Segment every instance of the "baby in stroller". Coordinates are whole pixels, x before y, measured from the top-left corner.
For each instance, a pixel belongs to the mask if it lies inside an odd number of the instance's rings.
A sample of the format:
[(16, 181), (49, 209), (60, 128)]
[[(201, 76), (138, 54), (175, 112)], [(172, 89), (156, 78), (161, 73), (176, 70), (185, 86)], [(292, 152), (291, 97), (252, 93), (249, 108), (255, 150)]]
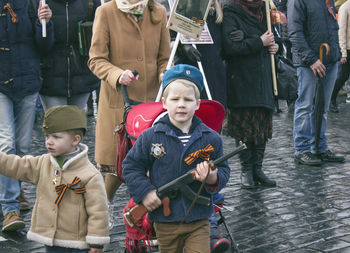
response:
[[(163, 94), (162, 103), (168, 114), (162, 118), (152, 127), (143, 132), (129, 152), (123, 162), (123, 176), (135, 202), (143, 204), (149, 212), (149, 218), (152, 222), (157, 236), (159, 252), (182, 252), (183, 248), (187, 252), (195, 251), (210, 253), (210, 227), (208, 219), (213, 212), (212, 195), (222, 189), (228, 181), (230, 172), (227, 162), (223, 161), (215, 167), (211, 166), (208, 160), (213, 160), (223, 155), (223, 146), (221, 138), (217, 133), (202, 123), (200, 119), (193, 114), (199, 107), (199, 94), (203, 86), (203, 77), (198, 69), (190, 65), (180, 64), (165, 72), (162, 82), (163, 88)], [(157, 195), (156, 190), (161, 186), (182, 175), (192, 170), (194, 181), (189, 185), (194, 192), (200, 192), (200, 196), (210, 200), (209, 205), (203, 205), (191, 201), (179, 192), (170, 200), (170, 213), (164, 213), (161, 207), (162, 202)]]

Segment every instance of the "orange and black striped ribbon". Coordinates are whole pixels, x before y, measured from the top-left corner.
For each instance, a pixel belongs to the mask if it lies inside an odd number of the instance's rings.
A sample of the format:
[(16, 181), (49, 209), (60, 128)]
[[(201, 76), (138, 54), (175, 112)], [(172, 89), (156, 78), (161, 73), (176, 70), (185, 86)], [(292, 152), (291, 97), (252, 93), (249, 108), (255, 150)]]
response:
[(187, 156), (184, 161), (189, 165), (193, 163), (197, 158), (200, 158), (204, 160), (209, 160), (210, 154), (210, 153), (214, 152), (214, 147), (210, 144), (209, 144), (203, 149), (199, 149), (199, 150), (192, 153)]
[(67, 189), (73, 190), (76, 194), (82, 194), (86, 192), (86, 188), (84, 187), (73, 187), (78, 184), (81, 180), (80, 178), (76, 176), (73, 180), (71, 184), (62, 184), (55, 187), (56, 192), (58, 195), (57, 200), (56, 198), (55, 205), (56, 203), (57, 207), (60, 207), (61, 203), (65, 193), (66, 193)]

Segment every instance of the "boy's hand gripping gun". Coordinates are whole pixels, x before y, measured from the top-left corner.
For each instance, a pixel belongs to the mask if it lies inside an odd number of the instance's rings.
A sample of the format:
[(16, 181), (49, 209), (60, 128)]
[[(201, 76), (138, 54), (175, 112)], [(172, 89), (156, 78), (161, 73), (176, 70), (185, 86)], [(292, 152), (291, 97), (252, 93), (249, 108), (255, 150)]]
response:
[[(157, 196), (161, 199), (163, 207), (163, 212), (164, 216), (169, 216), (171, 212), (170, 209), (170, 199), (175, 198), (179, 190), (187, 198), (192, 201), (197, 197), (196, 203), (202, 205), (210, 206), (210, 198), (204, 197), (200, 195), (198, 196), (189, 186), (190, 183), (194, 182), (194, 170), (191, 170), (179, 177), (162, 186), (157, 189)], [(132, 208), (128, 211), (124, 213), (124, 217), (128, 224), (132, 227), (136, 225), (148, 211), (143, 204), (138, 204)], [(211, 169), (215, 169), (215, 166), (228, 159), (235, 155), (241, 151), (247, 148), (245, 144), (243, 144), (231, 152), (213, 161), (210, 161), (210, 165)]]

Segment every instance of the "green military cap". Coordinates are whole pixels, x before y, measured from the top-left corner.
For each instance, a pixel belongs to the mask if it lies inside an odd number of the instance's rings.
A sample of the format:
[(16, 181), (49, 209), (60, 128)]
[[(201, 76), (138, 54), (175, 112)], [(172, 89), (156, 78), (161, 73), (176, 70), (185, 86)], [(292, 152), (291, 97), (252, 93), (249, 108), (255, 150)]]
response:
[(46, 134), (51, 134), (53, 133), (76, 129), (84, 129), (84, 134), (87, 127), (87, 123), (86, 116), (85, 112), (76, 106), (68, 105), (64, 105), (62, 106), (56, 106), (51, 108), (46, 111), (43, 122), (43, 132)]

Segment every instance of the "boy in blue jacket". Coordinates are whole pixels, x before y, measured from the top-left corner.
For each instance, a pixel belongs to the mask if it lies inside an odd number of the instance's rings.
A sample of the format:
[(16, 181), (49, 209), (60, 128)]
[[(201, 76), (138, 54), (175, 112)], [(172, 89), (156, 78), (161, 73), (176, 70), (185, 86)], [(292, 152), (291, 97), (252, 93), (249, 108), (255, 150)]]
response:
[[(210, 247), (209, 233), (210, 229), (208, 218), (213, 211), (212, 201), (212, 195), (222, 189), (229, 179), (230, 170), (227, 161), (222, 162), (215, 168), (211, 169), (207, 160), (214, 160), (223, 155), (223, 145), (221, 137), (214, 131), (205, 125), (199, 118), (194, 115), (200, 104), (200, 92), (203, 87), (203, 78), (201, 72), (195, 67), (184, 64), (179, 64), (166, 71), (162, 80), (163, 92), (162, 103), (168, 114), (162, 118), (152, 127), (143, 132), (125, 158), (123, 164), (123, 175), (127, 185), (136, 203), (142, 203), (149, 212), (149, 218), (154, 224), (160, 252), (174, 253), (187, 252), (195, 252), (210, 253)], [(185, 197), (181, 192), (177, 192), (176, 197), (170, 199), (170, 216), (164, 216), (160, 201), (156, 193), (156, 189), (165, 184), (193, 169), (195, 182), (188, 184), (195, 193), (204, 181), (204, 187), (200, 195), (211, 199), (210, 206), (201, 205), (196, 203), (189, 211), (192, 201)], [(149, 170), (149, 177), (146, 175)]]

